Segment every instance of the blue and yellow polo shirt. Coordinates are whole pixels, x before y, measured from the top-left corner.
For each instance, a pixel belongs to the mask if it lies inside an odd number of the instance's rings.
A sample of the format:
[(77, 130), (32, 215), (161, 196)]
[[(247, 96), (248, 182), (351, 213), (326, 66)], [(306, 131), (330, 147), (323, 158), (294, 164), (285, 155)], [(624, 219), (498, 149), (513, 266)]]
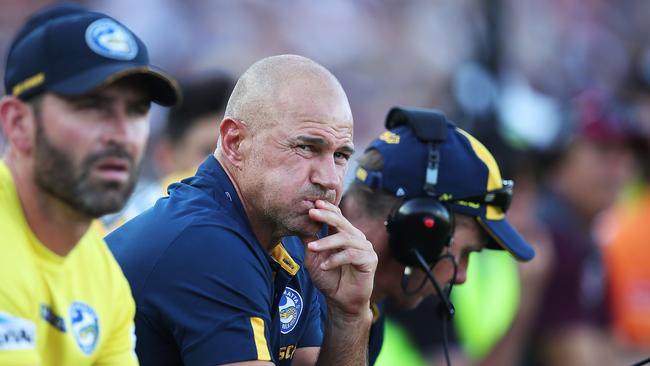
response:
[(315, 290), (302, 263), (304, 257), (302, 244), (294, 241), (276, 246), (271, 254), (266, 252), (256, 238), (235, 189), (218, 161), (211, 155), (199, 168), (195, 176), (169, 187), (169, 197), (162, 198), (151, 208), (111, 233), (106, 239), (131, 285), (137, 308), (136, 317), (137, 353), (142, 365), (212, 365), (253, 360), (272, 361), (279, 365), (289, 365), (296, 348), (321, 346), (320, 308)]

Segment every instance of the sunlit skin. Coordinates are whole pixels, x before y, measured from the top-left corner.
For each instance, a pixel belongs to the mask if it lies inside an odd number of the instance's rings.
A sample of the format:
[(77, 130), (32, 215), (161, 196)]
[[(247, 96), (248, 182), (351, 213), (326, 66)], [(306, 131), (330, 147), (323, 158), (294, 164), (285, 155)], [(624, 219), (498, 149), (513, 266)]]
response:
[(235, 184), (241, 195), (243, 203), (261, 242), (273, 245), (283, 236), (298, 235), (305, 239), (312, 239), (322, 225), (308, 218), (308, 212), (316, 200), (321, 199), (335, 204), (339, 202), (342, 194), (344, 178), (349, 159), (354, 150), (352, 130), (353, 125), (351, 112), (344, 92), (330, 83), (323, 83), (321, 79), (309, 75), (289, 82), (276, 92), (271, 113), (261, 116), (252, 114), (243, 118), (225, 118), (221, 125), (221, 136), (229, 132), (241, 135), (242, 141), (238, 148), (241, 155), (236, 163), (236, 170), (230, 173), (236, 175)]
[(297, 119), (288, 119), (293, 127), (269, 129), (260, 134), (259, 138), (268, 141), (266, 145), (258, 144), (259, 148), (254, 153), (257, 158), (250, 160), (251, 164), (250, 170), (259, 172), (256, 183), (248, 195), (263, 204), (264, 216), (280, 217), (283, 225), (277, 228), (275, 236), (297, 234), (306, 239), (313, 238), (322, 225), (308, 217), (309, 210), (315, 207), (315, 201), (319, 199), (335, 204), (339, 203), (342, 192), (344, 175), (353, 150), (351, 125), (345, 121), (333, 124), (325, 121), (303, 121)]
[(11, 96), (4, 97), (0, 103), (0, 114), (4, 130), (11, 144), (4, 158), (13, 175), (27, 221), (39, 240), (50, 249), (61, 256), (67, 254), (84, 234), (93, 218), (105, 213), (119, 210), (124, 204), (134, 182), (145, 147), (149, 131), (148, 114), (150, 106), (150, 99), (147, 93), (128, 79), (124, 79), (93, 92), (72, 98), (45, 93), (39, 102), (33, 105)]

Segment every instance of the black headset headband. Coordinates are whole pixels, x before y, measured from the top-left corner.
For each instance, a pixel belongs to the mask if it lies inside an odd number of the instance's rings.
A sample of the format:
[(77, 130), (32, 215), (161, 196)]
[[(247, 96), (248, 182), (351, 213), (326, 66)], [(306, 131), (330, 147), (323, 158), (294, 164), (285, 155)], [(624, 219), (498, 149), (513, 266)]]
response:
[[(432, 109), (406, 108), (394, 107), (388, 113), (385, 124), (387, 129), (392, 129), (404, 125), (409, 126), (414, 132), (417, 138), (424, 142), (431, 142), (437, 144), (445, 142), (447, 138), (447, 119), (443, 113)], [(433, 124), (432, 120), (437, 120)]]
[(438, 178), (438, 172), (440, 157), (440, 153), (436, 146), (443, 143), (447, 140), (447, 120), (444, 114), (436, 110), (429, 110), (414, 108), (405, 108), (395, 107), (390, 110), (386, 120), (386, 128), (391, 129), (404, 125), (409, 127), (415, 134), (417, 139), (428, 144), (428, 153), (426, 177), (424, 186), (424, 190), (429, 196), (436, 197), (435, 189)]

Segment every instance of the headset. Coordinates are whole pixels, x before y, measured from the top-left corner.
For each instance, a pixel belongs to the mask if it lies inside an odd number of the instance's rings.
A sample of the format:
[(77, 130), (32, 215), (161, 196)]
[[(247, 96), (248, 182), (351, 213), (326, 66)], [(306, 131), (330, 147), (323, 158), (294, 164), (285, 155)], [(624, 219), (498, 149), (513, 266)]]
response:
[[(440, 256), (444, 249), (450, 246), (455, 226), (453, 216), (448, 207), (437, 198), (436, 191), (440, 158), (439, 145), (447, 142), (448, 127), (450, 123), (444, 114), (438, 111), (430, 109), (406, 108), (394, 107), (389, 112), (386, 119), (386, 129), (393, 129), (400, 126), (406, 126), (412, 129), (417, 139), (427, 143), (428, 151), (427, 165), (424, 186), (425, 196), (412, 198), (400, 201), (391, 211), (386, 221), (386, 227), (389, 238), (389, 246), (393, 255), (398, 261), (407, 266), (403, 279), (403, 289), (408, 294), (406, 286), (412, 267), (420, 267), (425, 273), (429, 273), (432, 266), (443, 258), (451, 260), (456, 268), (455, 259), (450, 255)], [(434, 286), (440, 295), (445, 312), (449, 317), (453, 316), (454, 308), (446, 297), (442, 295), (442, 291), (436, 281), (432, 281)], [(424, 283), (415, 291), (419, 291)]]
[(391, 129), (405, 125), (412, 129), (418, 140), (426, 142), (428, 146), (428, 158), (424, 190), (427, 196), (408, 199), (398, 202), (389, 215), (386, 223), (386, 227), (389, 234), (389, 245), (395, 258), (407, 266), (418, 266), (420, 261), (414, 252), (418, 252), (425, 262), (430, 264), (436, 262), (445, 247), (449, 246), (454, 230), (453, 215), (445, 204), (437, 199), (435, 189), (437, 181), (440, 157), (438, 146), (447, 140), (448, 122), (444, 114), (434, 110), (396, 107), (390, 110), (386, 120), (386, 128)]
[[(450, 254), (441, 255), (445, 248), (450, 246), (455, 227), (453, 215), (445, 204), (438, 200), (436, 193), (440, 156), (438, 146), (447, 140), (448, 126), (449, 122), (443, 113), (434, 110), (394, 107), (387, 115), (386, 128), (391, 129), (405, 125), (412, 129), (417, 139), (428, 144), (428, 156), (424, 189), (426, 196), (412, 198), (401, 201), (392, 209), (386, 221), (386, 227), (389, 238), (389, 246), (394, 257), (406, 266), (402, 279), (402, 289), (407, 295), (419, 292), (427, 279), (432, 283), (440, 300), (438, 315), (442, 317), (443, 347), (448, 366), (450, 362), (447, 340), (446, 322), (453, 317), (455, 310), (449, 299), (451, 285), (445, 293), (430, 272), (437, 262), (446, 259), (451, 261), (454, 269), (452, 283), (456, 280), (457, 264), (455, 258)], [(409, 277), (413, 266), (420, 268), (427, 276), (414, 292), (409, 293), (408, 288)]]

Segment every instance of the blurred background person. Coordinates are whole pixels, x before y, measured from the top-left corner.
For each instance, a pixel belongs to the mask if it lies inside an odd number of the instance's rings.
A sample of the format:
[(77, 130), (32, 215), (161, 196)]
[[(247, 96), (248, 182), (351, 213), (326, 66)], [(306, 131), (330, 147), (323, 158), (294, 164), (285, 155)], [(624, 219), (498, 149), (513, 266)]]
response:
[(539, 205), (539, 216), (550, 231), (556, 260), (555, 267), (544, 292), (531, 343), (530, 361), (542, 365), (598, 365), (621, 364), (623, 355), (617, 353), (612, 337), (606, 291), (606, 275), (602, 259), (602, 253), (596, 241), (595, 224), (600, 215), (613, 205), (623, 189), (635, 176), (634, 144), (639, 141), (640, 133), (638, 124), (616, 100), (597, 91), (591, 90), (581, 94), (572, 101), (567, 126), (573, 128), (548, 160), (548, 171)]
[(623, 93), (631, 108), (633, 116), (640, 121), (644, 140), (638, 150), (641, 172), (633, 182), (627, 186), (623, 196), (600, 223), (598, 238), (603, 250), (607, 279), (608, 298), (611, 309), (611, 318), (618, 346), (641, 359), (642, 355), (650, 355), (650, 266), (650, 247), (648, 243), (650, 235), (650, 166), (648, 158), (650, 154), (650, 83), (636, 69), (631, 75), (629, 82)]
[(217, 74), (217, 75), (198, 78), (182, 83), (183, 99), (182, 103), (170, 109), (162, 134), (153, 154), (156, 164), (158, 175), (162, 177), (161, 182), (163, 192), (169, 184), (194, 175), (199, 164), (216, 149), (215, 141), (218, 135), (219, 127), (227, 101), (234, 86), (234, 80), (226, 74)]

